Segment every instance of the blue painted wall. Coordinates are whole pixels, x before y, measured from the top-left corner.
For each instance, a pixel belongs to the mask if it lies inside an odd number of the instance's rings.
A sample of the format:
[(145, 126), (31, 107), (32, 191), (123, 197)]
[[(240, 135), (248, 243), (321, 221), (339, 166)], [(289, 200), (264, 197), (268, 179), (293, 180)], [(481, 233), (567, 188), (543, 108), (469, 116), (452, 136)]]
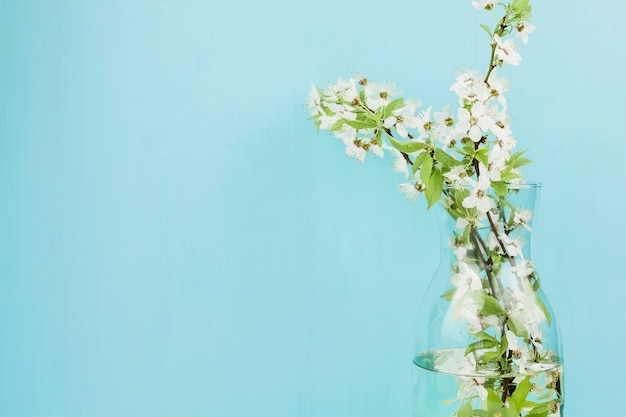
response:
[[(394, 188), (401, 179), (389, 169), (390, 160), (371, 160), (363, 166), (344, 157), (341, 143), (324, 133), (316, 135), (302, 105), (312, 82), (322, 85), (360, 70), (373, 80), (393, 80), (405, 92), (439, 108), (455, 98), (448, 90), (457, 69), (486, 66), (486, 35), (477, 27), (484, 19), (467, 1), (408, 2), (316, 1), (62, 1), (0, 1), (0, 416), (190, 416), (235, 417), (409, 416), (412, 328), (417, 300), (430, 279), (439, 253), (434, 215), (406, 202)], [(622, 397), (626, 311), (623, 257), (625, 229), (623, 181), (626, 173), (622, 103), (626, 90), (622, 19), (626, 3), (616, 0), (603, 2), (561, 1), (535, 2), (536, 31), (522, 52), (523, 65), (500, 72), (513, 83), (508, 99), (517, 138), (535, 162), (525, 173), (545, 184), (535, 233), (534, 258), (561, 325), (566, 358), (567, 417), (613, 415), (615, 400)]]

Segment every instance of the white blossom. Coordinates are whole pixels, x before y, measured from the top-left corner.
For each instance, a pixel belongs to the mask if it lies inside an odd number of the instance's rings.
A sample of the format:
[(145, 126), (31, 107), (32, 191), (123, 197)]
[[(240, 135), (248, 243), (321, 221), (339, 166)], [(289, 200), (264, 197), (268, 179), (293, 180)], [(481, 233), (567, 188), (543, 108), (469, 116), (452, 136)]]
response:
[(365, 88), (366, 104), (372, 111), (376, 111), (380, 107), (389, 104), (393, 96), (394, 97), (402, 93), (396, 89), (395, 84), (387, 82), (382, 84), (372, 83), (368, 83)]
[(469, 196), (464, 199), (462, 203), (463, 207), (468, 208), (477, 208), (480, 212), (485, 213), (492, 209), (494, 205), (492, 198), (487, 195), (486, 191), (490, 184), (489, 179), (485, 176), (480, 176), (478, 183), (468, 178), (468, 181), (472, 181), (474, 184)]
[(489, 96), (490, 92), (480, 73), (476, 71), (462, 71), (457, 77), (455, 83), (451, 86), (450, 90), (455, 92), (461, 101), (466, 99), (472, 102), (477, 101), (485, 101)]
[(482, 103), (478, 102), (471, 107), (471, 112), (464, 108), (459, 108), (458, 113), (458, 117), (459, 121), (457, 125), (457, 131), (462, 134), (467, 133), (467, 135), (472, 141), (477, 142), (481, 140), (483, 133), (489, 130), (493, 124), (493, 119), (485, 112), (485, 107)]
[(532, 220), (532, 211), (528, 209), (525, 209), (521, 210), (516, 210), (514, 214), (514, 219), (513, 221), (517, 224), (519, 224), (529, 231), (531, 231), (531, 228), (528, 223)]
[(354, 158), (360, 162), (364, 162), (365, 157), (368, 152), (355, 140), (351, 140), (348, 138), (344, 138), (343, 140), (345, 147), (346, 145), (345, 152), (346, 156)]
[(496, 50), (496, 54), (499, 60), (507, 64), (516, 66), (520, 64), (522, 59), (520, 55), (516, 51), (516, 49), (513, 40), (509, 39), (503, 41), (496, 33), (493, 38), (493, 39), (497, 45)]
[(352, 79), (346, 81), (339, 77), (337, 84), (330, 86), (330, 90), (338, 97), (348, 102), (353, 102), (358, 96), (358, 92), (355, 81)]
[(307, 102), (307, 106), (309, 107), (311, 116), (314, 116), (324, 114), (323, 110), (321, 106), (321, 100), (318, 88), (314, 85), (312, 85)]
[(416, 185), (411, 183), (403, 183), (398, 185), (398, 190), (404, 193), (407, 200), (411, 202), (415, 202), (418, 199), (420, 192)]
[(451, 283), (457, 288), (453, 298), (453, 301), (458, 299), (470, 291), (481, 290), (482, 288), (482, 283), (478, 274), (465, 262), (459, 262), (458, 265), (459, 271), (451, 277)]
[(430, 131), (431, 127), (431, 122), (430, 120), (432, 107), (430, 107), (424, 111), (420, 112), (417, 118), (416, 122), (416, 126), (421, 136), (425, 135), (427, 131)]
[(491, 75), (489, 81), (489, 85), (490, 95), (498, 100), (502, 106), (506, 107), (507, 105), (504, 93), (508, 91), (509, 87), (509, 82), (504, 78), (497, 76), (497, 70), (494, 70)]
[(407, 128), (413, 129), (418, 128), (419, 120), (415, 115), (416, 107), (417, 107), (415, 103), (409, 100), (405, 104), (402, 108), (393, 111), (391, 116), (384, 120), (384, 127), (389, 128), (395, 126), (396, 130), (400, 136), (404, 138), (408, 137), (408, 132)]
[(517, 32), (516, 33), (523, 43), (526, 44), (528, 43), (528, 35), (534, 32), (536, 28), (534, 25), (526, 23), (527, 22), (519, 22), (516, 27)]
[(408, 164), (403, 154), (394, 147), (383, 144), (383, 149), (387, 150), (392, 154), (394, 158), (392, 164), (392, 168), (394, 172), (400, 173), (404, 174), (405, 179), (408, 179), (409, 173)]
[(455, 121), (453, 117), (450, 112), (450, 106), (446, 105), (441, 112), (436, 112), (433, 114), (433, 118), (436, 123), (436, 126), (433, 132), (437, 140), (445, 146), (450, 146), (451, 142), (455, 139), (457, 135), (454, 126)]
[(478, 10), (491, 10), (493, 9), (495, 5), (495, 1), (493, 0), (480, 0), (478, 1), (472, 1), (472, 6)]

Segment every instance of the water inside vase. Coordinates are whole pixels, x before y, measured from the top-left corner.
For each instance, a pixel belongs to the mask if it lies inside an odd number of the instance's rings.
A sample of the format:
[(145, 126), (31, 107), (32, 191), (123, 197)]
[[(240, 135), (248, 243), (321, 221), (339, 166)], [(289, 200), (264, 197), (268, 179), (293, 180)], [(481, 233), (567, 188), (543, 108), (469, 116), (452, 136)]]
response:
[[(508, 417), (563, 417), (562, 380), (562, 366), (557, 357), (546, 357), (537, 362), (527, 364), (521, 373), (503, 373), (497, 369), (488, 369), (479, 366), (464, 354), (464, 349), (446, 349), (426, 352), (418, 355), (414, 358), (413, 375), (413, 417), (491, 417), (495, 416)], [(511, 396), (502, 400), (504, 391), (512, 392)]]

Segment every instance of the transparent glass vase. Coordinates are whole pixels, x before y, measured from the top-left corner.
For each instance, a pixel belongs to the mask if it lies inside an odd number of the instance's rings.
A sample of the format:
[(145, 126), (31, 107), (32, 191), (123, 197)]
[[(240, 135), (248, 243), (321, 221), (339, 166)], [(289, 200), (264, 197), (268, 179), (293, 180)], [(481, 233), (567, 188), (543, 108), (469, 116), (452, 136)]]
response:
[[(562, 356), (559, 336), (553, 312), (541, 288), (539, 277), (530, 257), (532, 222), (540, 184), (510, 185), (496, 198), (492, 208), (484, 213), (462, 207), (463, 199), (469, 196), (470, 190), (446, 189), (439, 205), (441, 242), (440, 264), (418, 308), (413, 365), (413, 417), (546, 417), (563, 416), (564, 405)], [(471, 217), (475, 214), (473, 224), (458, 217)]]

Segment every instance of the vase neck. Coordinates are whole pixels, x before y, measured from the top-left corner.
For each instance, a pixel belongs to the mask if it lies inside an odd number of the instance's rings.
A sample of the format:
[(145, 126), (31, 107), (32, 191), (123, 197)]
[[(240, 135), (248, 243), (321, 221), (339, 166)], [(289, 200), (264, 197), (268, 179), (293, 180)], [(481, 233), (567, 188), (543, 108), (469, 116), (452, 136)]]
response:
[(540, 188), (538, 184), (526, 184), (510, 189), (507, 195), (496, 200), (495, 207), (485, 213), (478, 212), (468, 220), (454, 215), (454, 205), (459, 203), (443, 198), (439, 205), (439, 225), (441, 240), (441, 261), (448, 265), (459, 262), (478, 263), (477, 267), (481, 269), (488, 268), (494, 257), (499, 257), (505, 259), (508, 265), (514, 267), (530, 261), (531, 253), (530, 249), (536, 205)]

